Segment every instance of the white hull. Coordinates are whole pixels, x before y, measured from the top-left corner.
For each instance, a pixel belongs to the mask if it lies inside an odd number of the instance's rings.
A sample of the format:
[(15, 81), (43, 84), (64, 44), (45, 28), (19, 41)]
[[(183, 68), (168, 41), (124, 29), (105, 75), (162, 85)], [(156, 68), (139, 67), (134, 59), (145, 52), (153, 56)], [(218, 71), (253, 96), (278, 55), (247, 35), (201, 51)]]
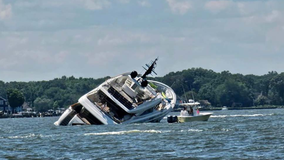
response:
[(221, 111), (222, 110), (228, 110), (228, 108), (226, 107), (222, 107)]
[(208, 121), (208, 120), (212, 114), (210, 113), (206, 113), (208, 114), (202, 114), (194, 116), (177, 116), (178, 122), (181, 123), (185, 122), (200, 121)]
[[(138, 90), (136, 94), (131, 88), (125, 88), (125, 82), (119, 86), (118, 81), (122, 79), (128, 81), (130, 79), (128, 75), (124, 74), (110, 79), (105, 82), (93, 90), (86, 94), (81, 97), (78, 102), (70, 106), (54, 124), (57, 125), (74, 125), (97, 124), (121, 124), (132, 123), (155, 122), (160, 122), (163, 117), (167, 115), (174, 108), (176, 101), (176, 96), (173, 90), (168, 86), (162, 83), (155, 81), (148, 81), (157, 87), (157, 92), (151, 87), (149, 86), (142, 88), (137, 87), (135, 91)], [(143, 96), (144, 100), (137, 101), (139, 94)], [(102, 104), (103, 99), (108, 106), (106, 107)], [(132, 83), (138, 83), (134, 79)]]

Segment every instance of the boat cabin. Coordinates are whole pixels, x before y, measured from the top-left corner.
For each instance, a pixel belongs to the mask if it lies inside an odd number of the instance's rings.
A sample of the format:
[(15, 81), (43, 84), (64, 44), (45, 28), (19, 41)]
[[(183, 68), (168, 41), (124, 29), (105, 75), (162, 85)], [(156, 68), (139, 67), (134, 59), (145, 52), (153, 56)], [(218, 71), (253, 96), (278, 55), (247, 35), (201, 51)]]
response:
[(123, 76), (113, 79), (109, 80), (101, 86), (87, 94), (87, 98), (95, 105), (99, 108), (106, 114), (116, 121), (119, 122), (124, 121), (128, 119), (134, 115), (142, 115), (146, 111), (153, 108), (152, 106), (156, 104), (157, 106), (161, 102), (162, 98), (157, 96), (157, 95), (151, 87), (142, 87), (139, 83), (137, 79), (132, 79), (129, 75)]

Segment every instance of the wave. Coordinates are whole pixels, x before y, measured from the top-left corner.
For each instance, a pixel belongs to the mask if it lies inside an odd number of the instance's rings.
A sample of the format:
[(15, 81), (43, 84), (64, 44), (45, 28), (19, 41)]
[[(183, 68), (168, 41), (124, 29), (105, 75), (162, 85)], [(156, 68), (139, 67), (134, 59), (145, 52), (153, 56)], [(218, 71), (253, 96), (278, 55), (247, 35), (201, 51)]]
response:
[(37, 135), (33, 133), (30, 133), (32, 134), (18, 136), (9, 136), (6, 138), (11, 139), (25, 139), (27, 138), (38, 137), (42, 135)]
[[(162, 130), (164, 131), (156, 130), (128, 130), (130, 131), (125, 131), (109, 132), (93, 133), (87, 133), (83, 134), (86, 136), (95, 135), (122, 135), (126, 134), (139, 133), (163, 133), (172, 132), (176, 132), (175, 130)], [(189, 129), (187, 130), (181, 130), (177, 132), (202, 132), (204, 131), (200, 129)]]
[(203, 132), (203, 130), (197, 129), (188, 129), (188, 132)]
[(128, 130), (130, 131), (125, 131), (109, 132), (93, 133), (85, 133), (84, 135), (88, 136), (91, 135), (121, 135), (125, 134), (140, 133), (162, 133), (162, 131), (156, 130)]
[(31, 134), (16, 136), (12, 136), (4, 137), (0, 137), (0, 139), (21, 139), (36, 138), (48, 138), (56, 136), (54, 135), (47, 135), (39, 134), (29, 133)]
[(273, 113), (271, 114), (247, 114), (233, 115), (211, 115), (212, 118), (219, 118), (234, 117), (259, 117), (266, 116), (270, 116), (275, 115)]

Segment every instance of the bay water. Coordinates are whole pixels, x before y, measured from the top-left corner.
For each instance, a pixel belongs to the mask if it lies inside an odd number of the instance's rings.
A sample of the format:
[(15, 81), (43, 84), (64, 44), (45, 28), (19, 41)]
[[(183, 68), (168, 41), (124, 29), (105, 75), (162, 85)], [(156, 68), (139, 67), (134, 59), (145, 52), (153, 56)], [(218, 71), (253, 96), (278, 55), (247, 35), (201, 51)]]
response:
[[(213, 115), (205, 122), (173, 123), (167, 123), (166, 117), (159, 123), (124, 124), (120, 125), (103, 125), (81, 126), (56, 126), (53, 124), (59, 117), (12, 118), (0, 119), (0, 159), (284, 159), (284, 109), (255, 109), (253, 110), (238, 110), (212, 111)], [(177, 115), (180, 113), (172, 112), (171, 115)]]

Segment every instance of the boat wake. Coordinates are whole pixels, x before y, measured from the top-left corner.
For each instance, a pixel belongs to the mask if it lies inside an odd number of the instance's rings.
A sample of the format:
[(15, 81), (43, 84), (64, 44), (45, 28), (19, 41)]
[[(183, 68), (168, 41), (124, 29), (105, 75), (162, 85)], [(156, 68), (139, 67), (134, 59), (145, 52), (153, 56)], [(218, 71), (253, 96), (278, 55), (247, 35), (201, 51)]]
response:
[(41, 138), (52, 137), (56, 135), (46, 135), (38, 134), (30, 133), (30, 134), (18, 136), (12, 136), (4, 137), (0, 137), (0, 139), (5, 139), (3, 138), (12, 139), (22, 139), (37, 138)]
[(122, 135), (126, 134), (139, 133), (162, 133), (162, 131), (156, 130), (128, 130), (130, 131), (125, 131), (109, 132), (93, 133), (87, 133), (83, 134), (86, 136), (95, 135)]
[(210, 117), (215, 118), (219, 118), (234, 117), (257, 117), (268, 116), (272, 116), (275, 114), (243, 114), (239, 115), (213, 115)]
[[(125, 131), (109, 132), (93, 133), (86, 133), (83, 135), (88, 136), (93, 136), (93, 135), (97, 136), (104, 135), (123, 135), (127, 134), (142, 133), (152, 133), (156, 134), (155, 133), (159, 134), (162, 133), (175, 132), (177, 131), (169, 130), (164, 131), (156, 130), (128, 130), (130, 131)], [(203, 130), (197, 129), (189, 129), (187, 130), (181, 130), (177, 132), (203, 132)]]
[(203, 130), (197, 129), (190, 129), (186, 130), (181, 130), (181, 132), (203, 132)]

